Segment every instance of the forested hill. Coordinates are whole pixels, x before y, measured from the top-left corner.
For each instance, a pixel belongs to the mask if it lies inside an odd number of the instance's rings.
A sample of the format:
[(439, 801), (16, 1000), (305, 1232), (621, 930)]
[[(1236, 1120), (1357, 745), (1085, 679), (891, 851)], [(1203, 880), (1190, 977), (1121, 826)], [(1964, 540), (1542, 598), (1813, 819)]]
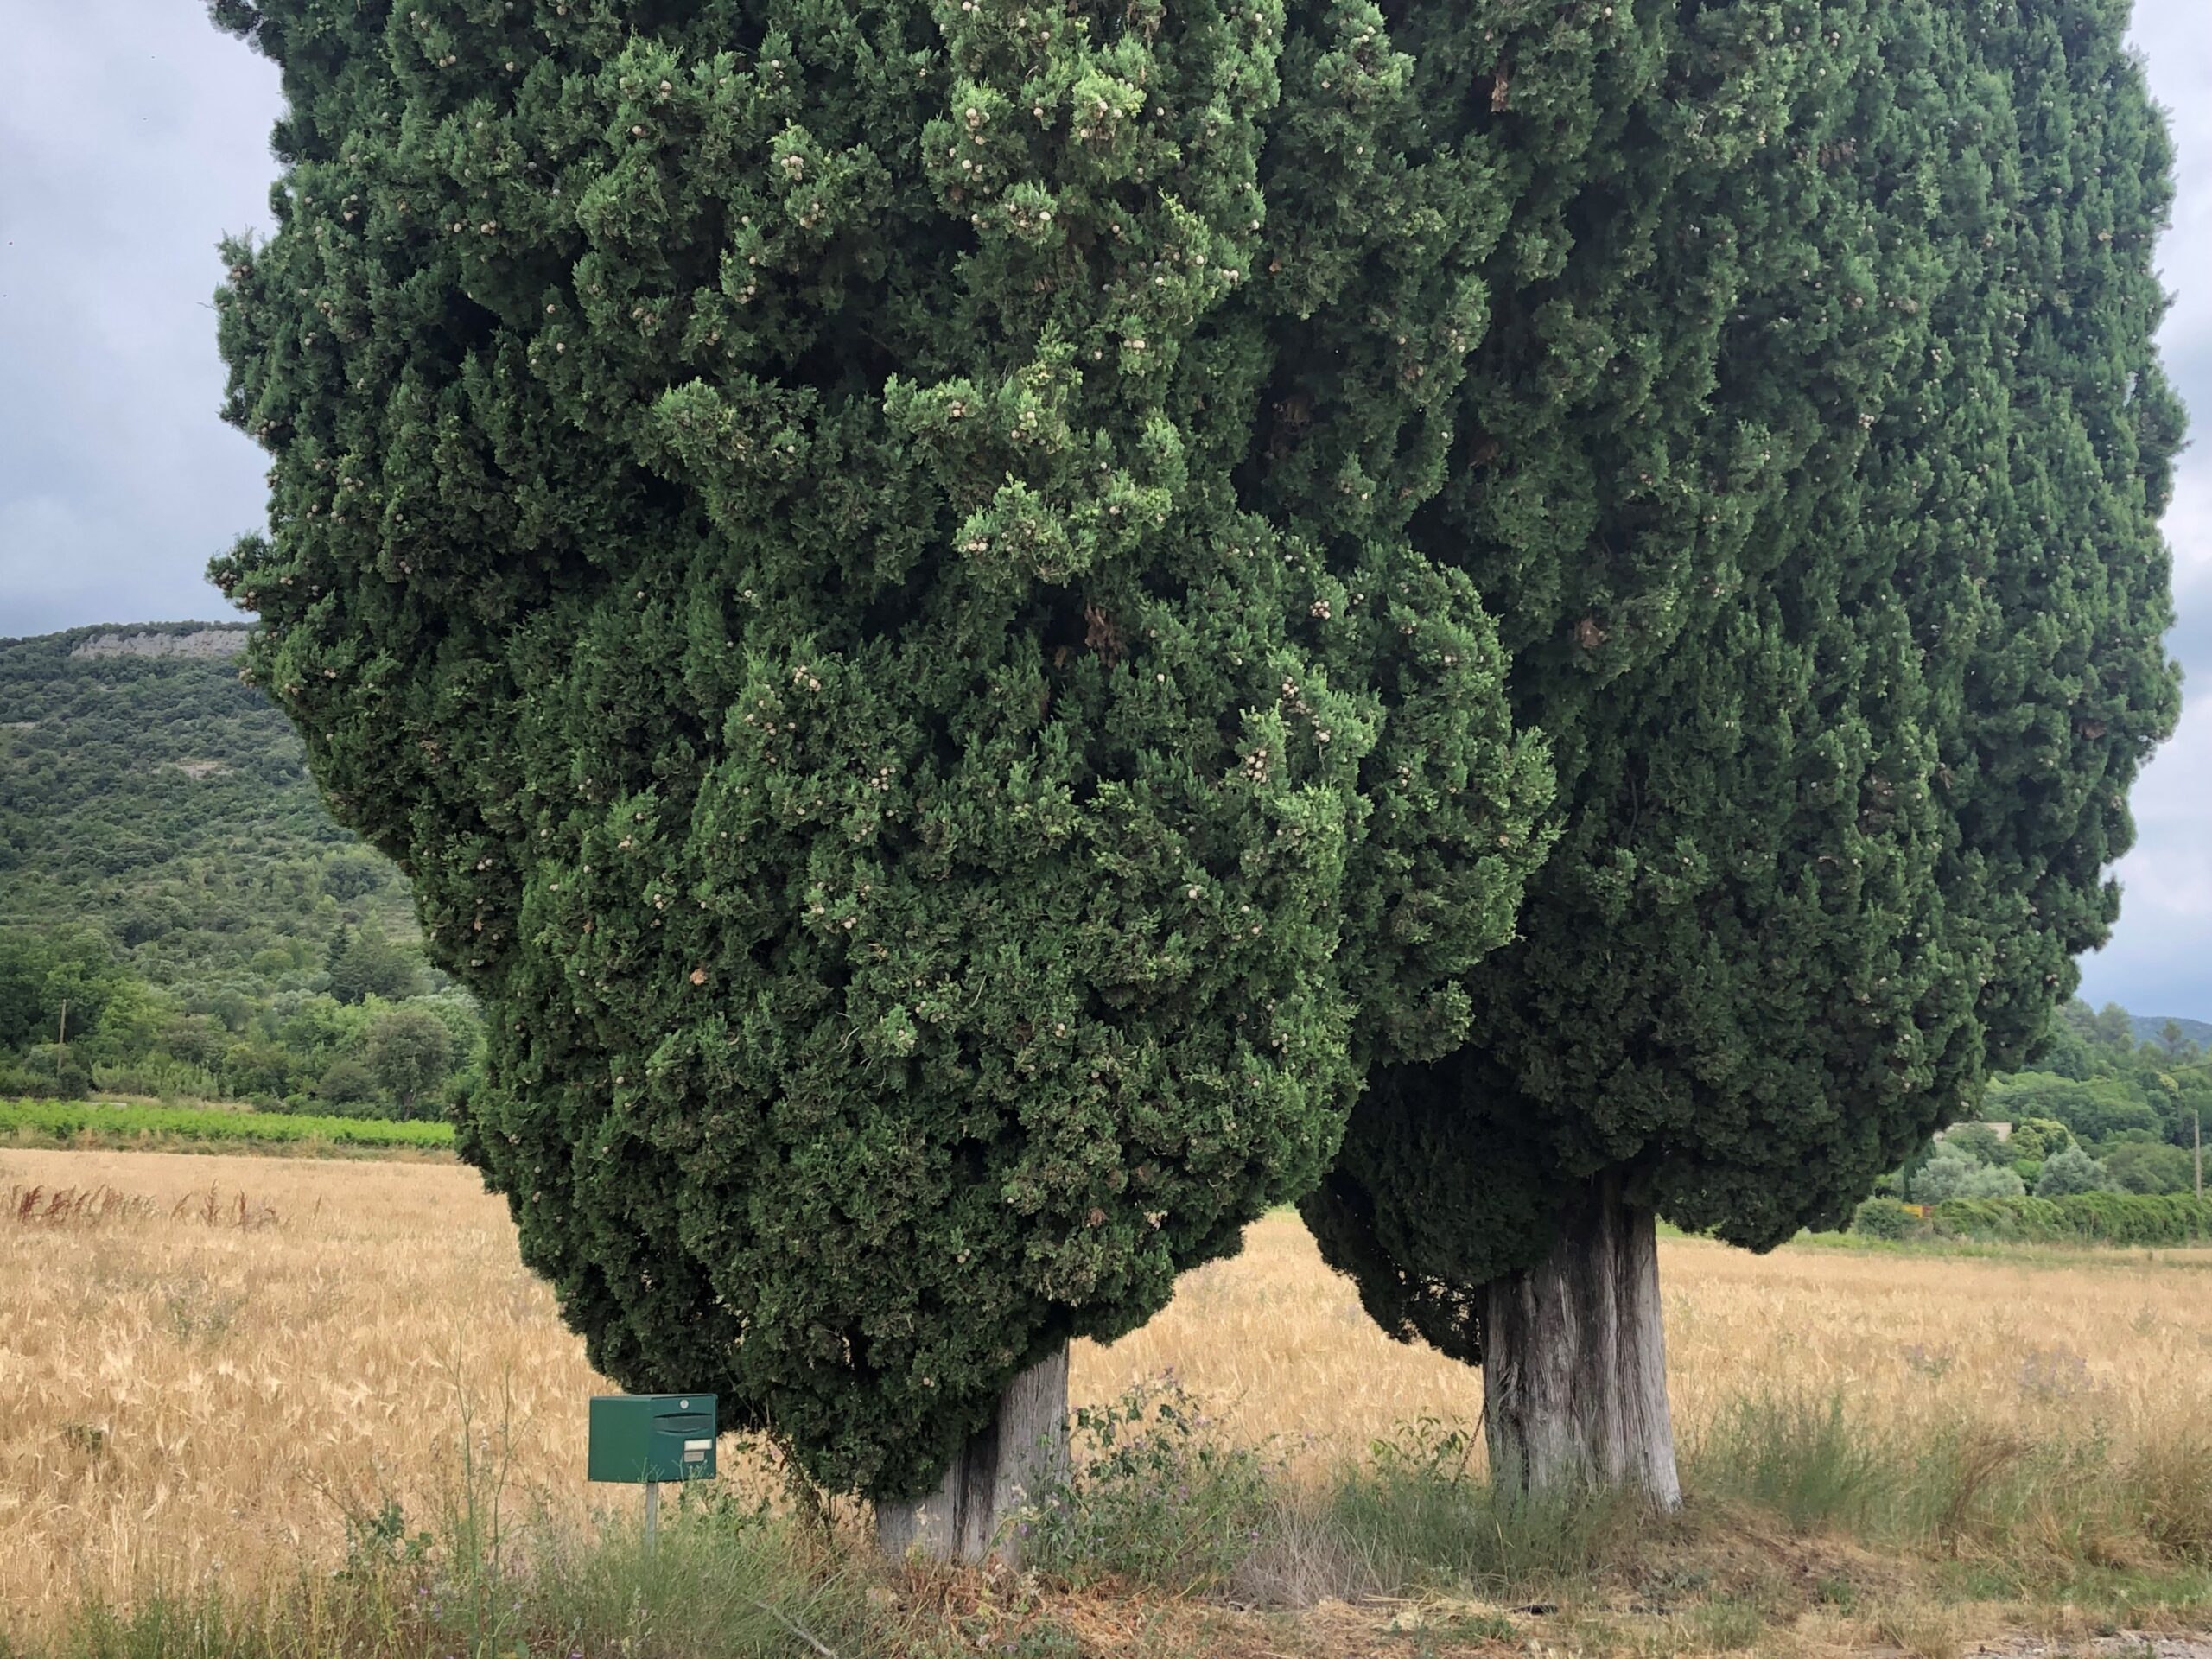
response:
[(2166, 1027), (2172, 1025), (2180, 1037), (2196, 1046), (2199, 1051), (2212, 1051), (2212, 1020), (2152, 1015), (2130, 1015), (2130, 1021), (2136, 1039), (2142, 1043), (2157, 1043), (2167, 1040)]
[(332, 821), (304, 767), (302, 746), (288, 722), (259, 690), (239, 682), (234, 658), (247, 632), (243, 626), (186, 623), (89, 628), (0, 642), (0, 929), (97, 929), (143, 978), (203, 1001), (227, 988), (253, 1002), (285, 977), (321, 971), (338, 930), (366, 925), (406, 945), (415, 938), (410, 900), (393, 868)]

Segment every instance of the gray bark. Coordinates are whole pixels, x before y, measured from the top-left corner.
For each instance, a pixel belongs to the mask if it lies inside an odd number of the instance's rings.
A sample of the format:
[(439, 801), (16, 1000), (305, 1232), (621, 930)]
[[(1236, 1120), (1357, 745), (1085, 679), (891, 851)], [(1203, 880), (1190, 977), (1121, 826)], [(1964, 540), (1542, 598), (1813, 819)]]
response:
[(916, 1552), (931, 1560), (979, 1564), (995, 1554), (1018, 1567), (1020, 1544), (1010, 1523), (1016, 1510), (1063, 1476), (1068, 1465), (1067, 1395), (1068, 1355), (1065, 1347), (1014, 1377), (1002, 1391), (995, 1420), (969, 1440), (933, 1491), (918, 1499), (879, 1502), (874, 1514), (879, 1549), (894, 1560)]
[(1487, 1288), (1483, 1332), (1486, 1431), (1494, 1481), (1533, 1494), (1590, 1487), (1641, 1488), (1660, 1509), (1673, 1510), (1681, 1503), (1667, 1394), (1662, 1318), (1658, 1287), (1655, 1214), (1623, 1202), (1617, 1176), (1592, 1180), (1566, 1209), (1551, 1255), (1537, 1267), (1492, 1282)]

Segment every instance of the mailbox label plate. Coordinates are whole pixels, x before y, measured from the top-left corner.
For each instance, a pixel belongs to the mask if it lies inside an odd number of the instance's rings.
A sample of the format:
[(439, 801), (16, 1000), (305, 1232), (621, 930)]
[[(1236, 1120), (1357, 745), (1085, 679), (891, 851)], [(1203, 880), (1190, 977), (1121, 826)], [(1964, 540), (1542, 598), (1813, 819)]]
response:
[(588, 1478), (593, 1481), (636, 1484), (709, 1479), (715, 1475), (716, 1396), (707, 1394), (593, 1396), (588, 1403)]

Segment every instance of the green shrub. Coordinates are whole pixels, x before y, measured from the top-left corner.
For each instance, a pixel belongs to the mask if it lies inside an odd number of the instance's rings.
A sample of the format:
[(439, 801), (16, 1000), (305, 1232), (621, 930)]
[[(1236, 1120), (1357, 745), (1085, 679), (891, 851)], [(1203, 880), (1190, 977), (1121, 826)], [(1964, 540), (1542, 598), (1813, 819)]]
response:
[(1262, 1451), (1231, 1444), (1170, 1373), (1102, 1406), (1079, 1408), (1073, 1415), (1074, 1465), (1065, 1479), (1025, 1509), (1017, 1521), (1026, 1563), (1045, 1573), (1078, 1585), (1108, 1576), (1122, 1577), (1173, 1594), (1200, 1593), (1224, 1584), (1258, 1542), (1272, 1504), (1269, 1465)]
[(1472, 1471), (1480, 1432), (1424, 1418), (1370, 1445), (1369, 1459), (1341, 1472), (1328, 1497), (1327, 1522), (1340, 1554), (1363, 1563), (1370, 1584), (1393, 1592), (1412, 1590), (1540, 1592), (1577, 1580), (1628, 1548), (1649, 1516), (1637, 1493), (1595, 1489), (1534, 1495), (1492, 1484)]
[(1777, 1396), (1741, 1399), (1725, 1409), (1703, 1433), (1689, 1455), (1698, 1487), (1704, 1491), (1746, 1499), (1774, 1510), (1801, 1532), (1821, 1526), (1849, 1526), (1865, 1520), (1882, 1491), (1891, 1458), (1889, 1448), (1861, 1424), (1847, 1418), (1840, 1395), (1824, 1401)]
[(219, 1078), (207, 1068), (156, 1052), (129, 1063), (117, 1065), (96, 1064), (92, 1069), (94, 1086), (103, 1093), (155, 1096), (163, 1099), (213, 1100), (225, 1097)]
[(2102, 1160), (2110, 1185), (2120, 1191), (2140, 1194), (2174, 1194), (2191, 1192), (2193, 1185), (2193, 1161), (2190, 1153), (2179, 1147), (2159, 1141), (2135, 1141), (2109, 1148)]
[(2141, 1097), (2135, 1085), (2127, 1078), (2107, 1076), (2082, 1082), (2039, 1072), (2023, 1072), (2008, 1078), (2001, 1089), (1993, 1090), (1984, 1109), (1996, 1114), (2010, 1113), (2060, 1124), (2074, 1137), (2094, 1141), (2132, 1130), (2157, 1132), (2159, 1122), (2157, 1113)]
[(1926, 1231), (1926, 1223), (1908, 1205), (1894, 1198), (1875, 1197), (1863, 1201), (1855, 1211), (1850, 1230), (1861, 1236), (1890, 1240), (1903, 1239)]
[(22, 1066), (0, 1061), (0, 1100), (13, 1096), (50, 1096), (53, 1092), (54, 1078), (49, 1075), (41, 1075)]
[(91, 1069), (76, 1052), (51, 1043), (34, 1045), (24, 1052), (19, 1063), (8, 1070), (27, 1085), (22, 1092), (60, 1099), (83, 1100), (93, 1086)]
[(325, 1069), (317, 1086), (317, 1093), (323, 1100), (333, 1103), (353, 1103), (373, 1101), (378, 1096), (377, 1079), (360, 1061), (340, 1058)]
[(1954, 1199), (1937, 1205), (1929, 1217), (1934, 1230), (1941, 1236), (1970, 1239), (2099, 1243), (2136, 1246), (2167, 1246), (2212, 1241), (2212, 1203), (2182, 1195), (2151, 1196), (2097, 1192), (2057, 1198)]
[(2106, 1185), (2106, 1170), (2078, 1146), (2069, 1144), (2046, 1159), (2038, 1174), (2034, 1193), (2037, 1198), (2056, 1199), (2099, 1191)]
[(1944, 1135), (1941, 1142), (1941, 1151), (1967, 1157), (1978, 1163), (1989, 1166), (2006, 1165), (2011, 1161), (2005, 1143), (1988, 1123), (1973, 1122), (1958, 1126)]
[(1953, 1151), (1947, 1146), (1938, 1151), (1911, 1179), (1910, 1191), (1916, 1202), (1932, 1204), (1955, 1198), (2004, 1198), (2024, 1195), (2025, 1189), (2019, 1177), (2009, 1168), (1993, 1166), (1979, 1161), (1969, 1154)]
[(2027, 1116), (2015, 1122), (2006, 1147), (2017, 1165), (2024, 1162), (2042, 1163), (2063, 1147), (2073, 1145), (2072, 1133), (2063, 1124), (2053, 1119)]

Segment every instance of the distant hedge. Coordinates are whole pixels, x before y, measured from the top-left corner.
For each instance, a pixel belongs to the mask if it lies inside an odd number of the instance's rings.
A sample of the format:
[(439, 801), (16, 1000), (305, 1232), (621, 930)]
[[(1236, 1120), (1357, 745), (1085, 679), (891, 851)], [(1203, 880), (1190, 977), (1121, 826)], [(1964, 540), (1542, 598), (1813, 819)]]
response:
[(1928, 1216), (1931, 1230), (1940, 1236), (1970, 1239), (2102, 1243), (2119, 1245), (2170, 1245), (2212, 1241), (2212, 1201), (2177, 1195), (2152, 1196), (2096, 1192), (2052, 1199), (2031, 1198), (1951, 1199), (1935, 1205)]
[(280, 1115), (205, 1109), (117, 1105), (45, 1100), (0, 1101), (0, 1135), (28, 1131), (63, 1141), (90, 1134), (105, 1138), (167, 1137), (193, 1141), (273, 1143), (325, 1142), (338, 1145), (451, 1148), (454, 1126), (444, 1122), (408, 1122), (315, 1116)]

